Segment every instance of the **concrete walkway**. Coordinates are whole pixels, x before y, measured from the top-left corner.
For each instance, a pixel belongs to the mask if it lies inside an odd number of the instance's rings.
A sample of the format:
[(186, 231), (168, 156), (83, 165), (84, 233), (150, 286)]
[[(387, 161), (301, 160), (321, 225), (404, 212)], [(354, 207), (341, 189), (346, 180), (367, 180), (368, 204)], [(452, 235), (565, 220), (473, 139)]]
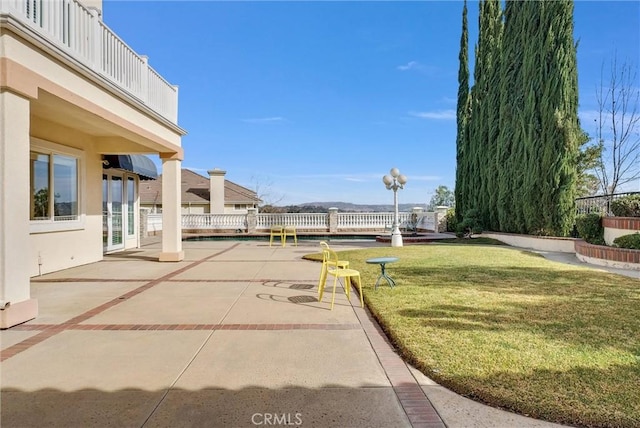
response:
[(594, 269), (625, 276), (636, 279), (640, 279), (640, 270), (623, 269), (586, 263), (576, 257), (575, 253), (567, 253), (546, 251), (528, 250), (540, 254), (550, 260), (562, 263)]
[[(340, 290), (333, 312), (329, 310), (330, 292), (323, 302), (316, 301), (320, 264), (300, 259), (302, 255), (318, 250), (316, 242), (301, 242), (299, 247), (270, 247), (262, 241), (185, 242), (186, 260), (178, 263), (157, 263), (158, 244), (105, 257), (104, 261), (32, 279), (32, 294), (40, 303), (40, 316), (31, 322), (1, 332), (1, 423), (3, 427), (246, 427), (268, 425), (296, 425), (320, 427), (552, 427), (556, 425), (523, 417), (475, 403), (446, 390), (407, 365), (400, 359), (367, 311), (359, 307), (357, 296), (352, 296), (353, 306)], [(355, 248), (361, 243), (331, 244), (339, 249)]]

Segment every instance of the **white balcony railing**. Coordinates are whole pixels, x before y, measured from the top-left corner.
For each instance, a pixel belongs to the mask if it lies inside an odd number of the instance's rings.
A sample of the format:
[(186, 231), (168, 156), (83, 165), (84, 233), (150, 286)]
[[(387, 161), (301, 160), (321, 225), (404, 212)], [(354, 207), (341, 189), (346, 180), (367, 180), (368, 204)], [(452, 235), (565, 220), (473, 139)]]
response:
[(136, 53), (110, 29), (103, 23), (96, 10), (87, 8), (76, 0), (0, 0), (0, 15), (9, 15), (29, 28), (94, 72), (107, 79), (161, 116), (177, 125), (177, 114), (178, 88), (170, 84), (148, 65), (147, 58)]

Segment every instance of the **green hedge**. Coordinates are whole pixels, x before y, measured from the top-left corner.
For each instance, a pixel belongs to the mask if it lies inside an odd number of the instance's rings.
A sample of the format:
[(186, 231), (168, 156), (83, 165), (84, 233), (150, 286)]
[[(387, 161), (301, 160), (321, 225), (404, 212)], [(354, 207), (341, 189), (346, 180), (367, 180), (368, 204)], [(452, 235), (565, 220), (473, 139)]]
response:
[(640, 233), (633, 233), (635, 234), (624, 235), (614, 239), (613, 243), (615, 247), (629, 249), (635, 249), (640, 250)]
[(611, 203), (611, 210), (615, 216), (626, 217), (640, 217), (640, 195), (629, 195), (616, 200)]
[(458, 222), (456, 218), (455, 212), (455, 208), (449, 208), (445, 216), (447, 229), (445, 229), (449, 232), (455, 232), (457, 228)]
[(456, 236), (461, 237), (468, 237), (472, 234), (479, 234), (484, 230), (484, 226), (482, 222), (480, 211), (477, 209), (470, 209), (465, 212), (462, 221), (456, 225)]
[(591, 214), (579, 215), (576, 219), (576, 226), (579, 236), (587, 242), (591, 244), (600, 245), (605, 245), (604, 236), (604, 229), (602, 225), (602, 217), (598, 214), (593, 213)]

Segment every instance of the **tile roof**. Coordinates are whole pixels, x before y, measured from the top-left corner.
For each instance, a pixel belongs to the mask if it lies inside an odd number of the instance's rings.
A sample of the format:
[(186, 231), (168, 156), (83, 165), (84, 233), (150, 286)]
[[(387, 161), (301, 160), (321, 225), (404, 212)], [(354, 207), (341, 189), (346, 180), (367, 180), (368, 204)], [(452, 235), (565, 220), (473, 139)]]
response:
[[(209, 204), (210, 200), (209, 188), (210, 182), (209, 178), (205, 177), (187, 169), (182, 169), (182, 184), (181, 189), (182, 199), (182, 203), (203, 204)], [(254, 191), (225, 179), (224, 186), (224, 195), (225, 203), (244, 203), (251, 204), (261, 202)], [(139, 190), (140, 204), (162, 204), (162, 175), (160, 175), (157, 180), (145, 181), (140, 181)]]

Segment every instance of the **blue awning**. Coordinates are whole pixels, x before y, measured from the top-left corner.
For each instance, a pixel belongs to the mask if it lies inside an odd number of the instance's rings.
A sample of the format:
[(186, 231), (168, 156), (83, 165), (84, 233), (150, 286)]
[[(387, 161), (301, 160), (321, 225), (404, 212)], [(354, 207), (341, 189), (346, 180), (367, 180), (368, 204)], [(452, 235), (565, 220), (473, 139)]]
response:
[(158, 177), (157, 169), (155, 163), (147, 157), (143, 155), (104, 155), (103, 157), (105, 162), (104, 169), (114, 168), (115, 169), (120, 169), (132, 172), (140, 176), (140, 179), (157, 179)]

